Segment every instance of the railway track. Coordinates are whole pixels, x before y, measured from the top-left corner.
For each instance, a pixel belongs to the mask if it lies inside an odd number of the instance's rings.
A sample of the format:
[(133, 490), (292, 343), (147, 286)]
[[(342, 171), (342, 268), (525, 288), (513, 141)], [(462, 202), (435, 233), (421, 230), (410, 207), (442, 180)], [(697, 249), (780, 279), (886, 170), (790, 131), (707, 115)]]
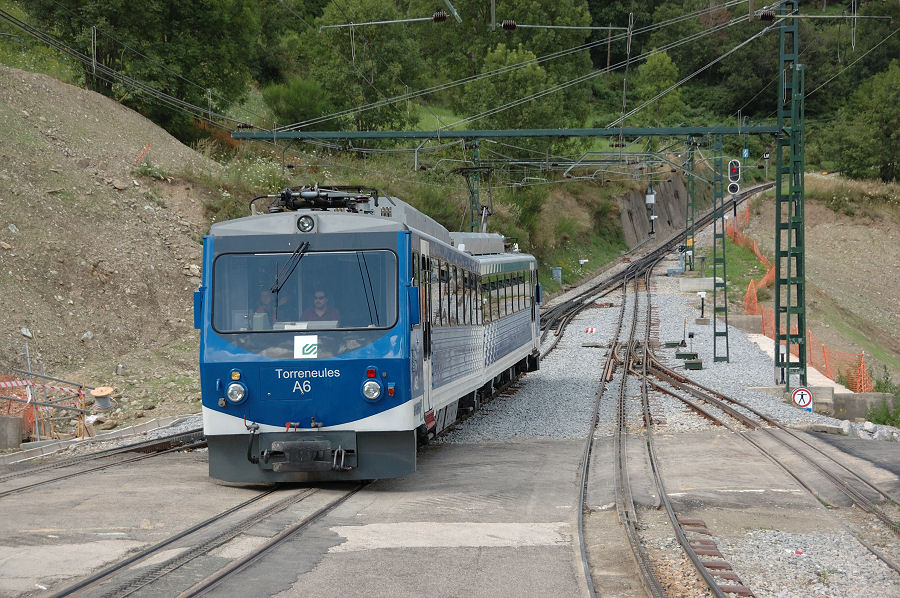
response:
[[(254, 561), (304, 530), (362, 489), (367, 484), (357, 484), (348, 489), (335, 491), (309, 487), (289, 490), (281, 489), (264, 490), (244, 501), (121, 560), (52, 594), (52, 598), (71, 596), (101, 596), (105, 598), (122, 598), (136, 594), (198, 596), (209, 592), (218, 584), (247, 567)], [(222, 566), (210, 556), (211, 552), (240, 537), (249, 535), (269, 537), (265, 542)], [(294, 512), (307, 506), (304, 501), (317, 500), (321, 503), (309, 506), (304, 513)], [(149, 561), (153, 564), (141, 565)]]
[[(860, 510), (873, 516), (895, 536), (900, 536), (900, 501), (876, 484), (842, 463), (800, 434), (780, 424), (777, 420), (750, 407), (740, 401), (699, 384), (662, 365), (656, 356), (650, 358), (652, 375), (679, 392), (674, 392), (659, 384), (653, 383), (654, 387), (677, 398), (708, 419), (729, 429), (779, 466), (825, 507), (830, 506), (806, 475), (790, 465), (788, 456), (801, 456), (821, 480), (826, 480)], [(844, 524), (845, 528), (869, 551), (891, 569), (900, 573), (900, 564), (882, 553), (863, 537), (863, 533)], [(721, 411), (738, 424), (732, 424), (727, 418), (705, 409), (685, 397), (685, 393)], [(761, 434), (768, 442), (749, 434), (747, 430)], [(881, 504), (894, 513), (888, 514)]]
[(164, 437), (91, 453), (51, 463), (44, 464), (8, 473), (0, 477), (0, 483), (30, 476), (55, 469), (77, 466), (104, 458), (113, 457), (135, 452), (148, 453), (138, 456), (125, 458), (31, 483), (0, 491), (0, 498), (34, 489), (60, 481), (113, 467), (129, 464), (177, 451), (192, 450), (205, 447), (206, 443), (201, 428)]
[[(583, 516), (594, 433), (599, 416), (600, 402), (608, 390), (608, 383), (613, 381), (615, 372), (619, 370), (615, 393), (616, 413), (613, 435), (613, 460), (615, 464), (615, 486), (616, 508), (632, 553), (644, 590), (649, 596), (662, 597), (667, 593), (641, 540), (640, 531), (642, 527), (634, 501), (628, 469), (628, 441), (636, 436), (628, 430), (628, 381), (640, 381), (640, 419), (646, 433), (643, 448), (646, 452), (660, 505), (665, 509), (674, 534), (686, 556), (714, 595), (721, 598), (728, 595), (753, 596), (753, 592), (743, 584), (719, 551), (703, 521), (679, 517), (669, 499), (660, 474), (660, 467), (653, 442), (653, 422), (648, 395), (648, 370), (653, 362), (649, 347), (653, 321), (650, 288), (650, 277), (657, 258), (636, 277), (622, 286), (624, 295), (614, 336), (604, 366), (601, 387), (598, 391), (592, 423), (586, 445), (579, 488), (580, 512), (578, 519), (579, 541), (586, 582), (591, 596), (596, 595), (584, 543)], [(627, 286), (634, 286), (630, 322), (627, 328), (627, 340), (622, 339), (626, 308)], [(643, 294), (646, 298), (642, 307), (640, 298)]]
[[(541, 312), (542, 345), (552, 331), (555, 337), (552, 343), (542, 354), (542, 358), (546, 357), (557, 345), (566, 327), (578, 313), (592, 305), (597, 299), (605, 296), (617, 289), (626, 281), (642, 277), (652, 265), (679, 247), (685, 236), (685, 231), (681, 230), (668, 238), (659, 245), (645, 254), (632, 260), (622, 271), (601, 277), (587, 289), (560, 303)], [(775, 183), (765, 183), (746, 190), (734, 196), (724, 204), (724, 209), (733, 208), (751, 196), (773, 187)], [(695, 221), (695, 228), (699, 231), (714, 221), (714, 209), (710, 209)]]

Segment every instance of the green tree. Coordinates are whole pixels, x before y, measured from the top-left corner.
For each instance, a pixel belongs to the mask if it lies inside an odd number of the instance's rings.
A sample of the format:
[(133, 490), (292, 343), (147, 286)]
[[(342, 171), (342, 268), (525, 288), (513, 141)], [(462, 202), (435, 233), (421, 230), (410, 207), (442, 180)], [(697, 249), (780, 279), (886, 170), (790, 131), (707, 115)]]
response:
[[(286, 83), (274, 83), (262, 89), (263, 99), (272, 111), (281, 126), (304, 121), (330, 112), (331, 105), (327, 96), (316, 82), (310, 81), (298, 77), (292, 79)], [(324, 126), (312, 126), (311, 129), (320, 129)]]
[[(387, 99), (417, 89), (423, 69), (423, 63), (417, 42), (407, 29), (415, 25), (394, 24), (389, 25), (337, 28), (308, 32), (300, 37), (300, 62), (303, 66), (302, 78), (319, 84), (337, 110), (351, 109)], [(317, 26), (403, 19), (405, 15), (396, 4), (379, 0), (335, 0), (327, 5), (322, 16), (316, 21)], [(350, 126), (358, 130), (374, 130), (382, 128), (402, 129), (416, 122), (415, 114), (408, 112), (406, 102), (388, 104), (372, 109), (358, 112), (339, 120), (328, 121), (328, 128), (333, 129)]]
[[(509, 71), (493, 77), (475, 81), (466, 85), (462, 103), (463, 109), (470, 114), (479, 114), (547, 88), (551, 80), (545, 70), (538, 64), (531, 64), (524, 68)], [(552, 128), (562, 126), (563, 117), (557, 109), (557, 99), (546, 96), (524, 102), (513, 109), (508, 109), (484, 117), (476, 121), (477, 128), (500, 129), (539, 128)], [(520, 46), (516, 49), (511, 49), (501, 42), (484, 60), (483, 70), (488, 71), (534, 59), (534, 55)], [(517, 142), (517, 144), (534, 148), (547, 144), (543, 142)]]
[[(97, 28), (95, 49), (97, 62), (181, 100), (222, 112), (247, 91), (250, 78), (245, 52), (259, 34), (256, 16), (257, 0), (206, 0), (194, 2), (159, 0), (152, 2), (130, 2), (126, 0), (31, 0), (24, 4), (29, 13), (66, 43), (88, 56), (92, 56), (92, 26)], [(191, 128), (192, 116), (136, 89), (108, 77), (94, 76), (92, 64), (81, 66), (89, 87), (136, 109), (176, 134), (187, 135)]]
[(886, 182), (895, 181), (900, 173), (897, 168), (900, 161), (900, 60), (894, 58), (887, 70), (864, 81), (841, 110), (841, 120), (833, 127), (832, 142), (832, 151), (840, 169), (848, 176), (855, 178), (871, 178), (875, 176)]
[[(535, 0), (497, 0), (495, 4), (496, 29), (491, 31), (490, 3), (479, 0), (454, 0), (453, 4), (463, 19), (461, 25), (451, 19), (439, 25), (424, 24), (415, 30), (429, 66), (430, 84), (453, 81), (487, 72), (486, 62), (501, 43), (508, 48), (521, 47), (533, 57), (540, 57), (583, 45), (591, 32), (578, 29), (522, 28), (510, 31), (500, 28), (502, 20), (515, 20), (518, 24), (578, 27), (590, 26), (591, 20), (586, 0), (558, 0), (552, 3)], [(590, 81), (553, 91), (550, 97), (556, 106), (559, 125), (583, 127), (589, 113), (591, 96)], [(589, 50), (583, 50), (540, 63), (546, 78), (546, 85), (550, 87), (590, 73), (591, 65)], [(464, 97), (468, 90), (460, 85), (442, 93), (438, 100), (462, 112), (470, 102)], [(422, 16), (431, 12), (435, 3), (422, 0), (412, 0), (409, 16)], [(503, 81), (502, 76), (489, 81)]]
[[(638, 69), (635, 86), (637, 95), (642, 103), (652, 99), (678, 81), (678, 69), (665, 52), (654, 52)], [(680, 115), (683, 105), (681, 98), (681, 90), (676, 88), (649, 105), (647, 109), (653, 115), (652, 122), (658, 126), (680, 120)], [(645, 122), (650, 119), (638, 118)]]
[(322, 14), (328, 0), (257, 0), (260, 4), (259, 16), (260, 22), (260, 34), (250, 49), (249, 63), (253, 77), (260, 84), (283, 82), (290, 79), (302, 69), (297, 59), (297, 50), (301, 36), (316, 33), (310, 26)]

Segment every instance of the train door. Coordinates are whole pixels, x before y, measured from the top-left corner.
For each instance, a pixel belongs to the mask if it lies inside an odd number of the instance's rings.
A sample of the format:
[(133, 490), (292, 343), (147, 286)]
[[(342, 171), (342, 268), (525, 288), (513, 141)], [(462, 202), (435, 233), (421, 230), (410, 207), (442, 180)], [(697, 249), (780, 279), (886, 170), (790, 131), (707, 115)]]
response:
[(423, 381), (424, 391), (423, 414), (433, 413), (432, 396), (432, 341), (431, 337), (432, 299), (432, 283), (430, 250), (428, 241), (422, 240), (421, 245), (420, 261), (422, 285), (420, 287), (420, 299), (421, 311), (420, 318), (422, 325), (423, 349)]

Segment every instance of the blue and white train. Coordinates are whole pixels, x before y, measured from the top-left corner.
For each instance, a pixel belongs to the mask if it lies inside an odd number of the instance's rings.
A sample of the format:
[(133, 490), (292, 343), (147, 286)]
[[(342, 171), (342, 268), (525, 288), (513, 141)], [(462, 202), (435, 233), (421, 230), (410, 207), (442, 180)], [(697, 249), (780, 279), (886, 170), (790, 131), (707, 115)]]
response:
[(213, 225), (204, 240), (202, 283), (194, 295), (195, 327), (200, 329), (200, 369), (204, 431), (208, 442), (210, 477), (238, 483), (351, 480), (396, 477), (415, 471), (417, 444), (433, 437), (480, 404), (499, 384), (539, 367), (539, 287), (535, 257), (507, 249), (500, 234), (452, 233), (408, 204), (368, 187), (290, 188), (270, 198), (266, 212)]

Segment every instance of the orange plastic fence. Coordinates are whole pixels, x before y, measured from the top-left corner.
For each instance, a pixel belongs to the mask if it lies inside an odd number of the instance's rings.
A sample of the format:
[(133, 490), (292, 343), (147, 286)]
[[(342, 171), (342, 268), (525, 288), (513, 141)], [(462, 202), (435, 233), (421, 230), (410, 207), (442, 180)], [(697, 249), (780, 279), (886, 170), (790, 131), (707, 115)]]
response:
[[(34, 428), (35, 410), (38, 410), (38, 417), (39, 415), (40, 407), (30, 405), (16, 401), (2, 400), (0, 403), (0, 409), (4, 414), (13, 415), (20, 415), (23, 419), (24, 430), (26, 434), (31, 434)], [(27, 394), (24, 386), (13, 386), (0, 389), (0, 394), (11, 397), (23, 400), (27, 400)], [(5, 382), (17, 382), (21, 380), (18, 376), (11, 375), (0, 376), (0, 383)]]
[[(842, 380), (848, 388), (855, 392), (871, 392), (874, 386), (865, 363), (865, 354), (838, 351), (830, 349), (811, 332), (807, 330), (807, 364), (817, 369), (834, 381)], [(737, 244), (751, 249), (761, 263), (768, 268), (766, 275), (758, 282), (751, 280), (743, 301), (744, 310), (747, 315), (761, 315), (762, 333), (770, 338), (775, 338), (775, 319), (773, 309), (758, 303), (757, 288), (768, 287), (775, 283), (775, 268), (761, 253), (756, 242), (739, 230), (740, 226), (746, 226), (749, 221), (749, 207), (746, 212), (739, 213), (736, 225), (726, 221), (726, 233)], [(797, 346), (793, 344), (791, 351), (796, 357)], [(796, 330), (791, 330), (792, 334), (796, 334)]]

